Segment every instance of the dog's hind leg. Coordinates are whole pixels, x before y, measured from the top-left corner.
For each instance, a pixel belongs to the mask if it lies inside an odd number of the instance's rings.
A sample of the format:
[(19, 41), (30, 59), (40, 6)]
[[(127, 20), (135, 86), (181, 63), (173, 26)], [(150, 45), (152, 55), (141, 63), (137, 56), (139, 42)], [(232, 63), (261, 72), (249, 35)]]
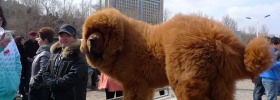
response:
[(209, 83), (207, 79), (201, 79), (194, 77), (185, 77), (184, 73), (179, 74), (181, 75), (176, 75), (175, 73), (176, 78), (170, 78), (170, 84), (172, 87), (176, 95), (178, 100), (210, 100), (209, 97), (209, 90), (208, 92), (209, 87)]

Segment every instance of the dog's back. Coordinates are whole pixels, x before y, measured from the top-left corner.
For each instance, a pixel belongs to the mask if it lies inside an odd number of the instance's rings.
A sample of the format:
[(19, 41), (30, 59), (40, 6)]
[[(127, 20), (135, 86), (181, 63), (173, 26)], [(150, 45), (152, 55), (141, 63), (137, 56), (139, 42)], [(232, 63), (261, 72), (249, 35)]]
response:
[[(178, 15), (177, 16), (161, 26), (169, 30), (164, 30), (166, 34), (163, 41), (166, 59), (166, 69), (169, 82), (173, 88), (178, 99), (183, 100), (206, 100), (204, 99), (223, 100), (226, 98), (233, 99), (234, 87), (235, 81), (239, 79), (249, 78), (262, 72), (270, 66), (271, 56), (268, 47), (267, 41), (262, 37), (257, 38), (253, 42), (248, 44), (248, 49), (232, 31), (218, 22), (206, 18), (195, 16)], [(259, 59), (251, 59), (255, 57), (263, 59), (263, 61)], [(257, 56), (256, 53), (264, 54), (261, 56)]]

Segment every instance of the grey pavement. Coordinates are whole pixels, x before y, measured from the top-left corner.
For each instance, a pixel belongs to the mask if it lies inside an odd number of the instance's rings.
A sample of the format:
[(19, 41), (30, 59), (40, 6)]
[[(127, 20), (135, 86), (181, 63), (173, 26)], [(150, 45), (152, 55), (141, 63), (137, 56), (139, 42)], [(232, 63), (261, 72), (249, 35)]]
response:
[[(235, 100), (253, 100), (253, 93), (254, 85), (251, 80), (240, 80), (242, 81), (238, 81), (236, 85)], [(264, 94), (263, 99), (265, 100), (265, 96)]]
[[(236, 85), (235, 100), (253, 100), (253, 92), (254, 84), (250, 81), (252, 80), (240, 80), (242, 81), (238, 81)], [(103, 91), (88, 91), (87, 94), (87, 100), (105, 100), (105, 92)], [(167, 98), (155, 99), (158, 100), (178, 100), (174, 97), (172, 98)], [(155, 92), (155, 97), (157, 97), (158, 96), (158, 92)], [(173, 95), (174, 95), (173, 91), (171, 89), (170, 94)], [(266, 100), (265, 94), (263, 97), (263, 100)], [(279, 96), (278, 99), (280, 100)]]
[[(252, 80), (240, 80), (242, 81), (238, 81), (236, 85), (236, 91), (234, 95), (235, 95), (235, 100), (253, 100), (253, 92), (254, 84), (250, 81)], [(89, 91), (88, 90), (86, 99), (89, 100), (105, 100), (105, 92), (101, 90), (97, 90), (95, 91)], [(154, 99), (157, 100), (177, 100), (175, 96), (173, 91), (172, 91), (169, 86), (170, 92), (169, 90), (170, 94), (169, 95), (162, 98), (158, 98), (156, 97), (159, 97), (159, 93), (157, 92), (155, 92), (155, 97), (153, 97), (158, 99)], [(266, 100), (266, 96), (265, 95), (261, 98), (264, 100)], [(17, 100), (21, 100), (22, 99), (18, 97)], [(280, 100), (280, 98), (278, 95), (278, 100)], [(165, 90), (166, 91), (165, 93), (169, 92), (166, 90)]]

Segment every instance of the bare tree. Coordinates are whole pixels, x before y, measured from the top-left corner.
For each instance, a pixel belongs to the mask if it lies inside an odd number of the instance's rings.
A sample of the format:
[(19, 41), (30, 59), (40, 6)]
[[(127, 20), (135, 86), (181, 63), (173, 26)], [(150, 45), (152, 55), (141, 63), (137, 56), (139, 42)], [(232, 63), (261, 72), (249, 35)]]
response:
[[(38, 8), (35, 7), (37, 6), (28, 6), (21, 4), (19, 4), (19, 2), (12, 0), (11, 1), (7, 1), (3, 2), (3, 7), (5, 10), (5, 15), (7, 16), (7, 20), (8, 26), (7, 24), (7, 29), (12, 30), (16, 30), (17, 34), (19, 34), (27, 38), (27, 35), (28, 31), (32, 30), (36, 30), (38, 26), (37, 24), (37, 20), (39, 20), (39, 12)], [(30, 1), (28, 0), (24, 1), (26, 2)]]
[[(83, 23), (86, 17), (88, 17), (91, 13), (95, 12), (98, 7), (97, 6), (92, 4), (92, 0), (84, 0), (79, 4), (74, 4), (73, 0), (0, 0), (1, 6), (4, 10), (5, 15), (7, 19), (7, 23), (8, 23), (6, 28), (10, 30), (15, 30), (16, 34), (24, 36), (26, 39), (28, 36), (28, 32), (32, 30), (33, 30), (37, 31), (40, 27), (46, 27), (44, 26), (53, 27), (57, 32), (59, 27), (63, 24), (71, 24), (76, 27), (78, 33), (81, 33)], [(82, 35), (78, 34), (77, 36), (79, 37)]]
[(60, 7), (61, 3), (59, 0), (38, 0), (37, 3), (41, 8), (43, 13), (47, 15), (54, 14), (57, 10), (59, 5)]
[(204, 15), (202, 11), (196, 11), (198, 12), (194, 12), (189, 15), (198, 16), (204, 17), (210, 19), (214, 19), (214, 18), (209, 16), (205, 14)]
[(76, 12), (76, 14), (81, 14), (76, 17), (82, 17), (86, 18), (87, 17), (91, 14), (93, 10), (91, 9), (93, 9), (92, 2), (91, 0), (88, 2), (87, 2), (83, 0), (82, 1), (79, 5), (80, 5), (80, 9), (78, 10), (81, 12)]
[(223, 25), (229, 28), (234, 31), (236, 31), (238, 26), (237, 27), (237, 23), (232, 17), (231, 19), (229, 15), (225, 15), (222, 19), (221, 22)]
[(262, 35), (267, 36), (269, 31), (266, 25), (264, 23), (260, 28), (258, 33)]
[(22, 4), (26, 6), (32, 6), (36, 5), (37, 2), (38, 4), (38, 0), (18, 0), (20, 4)]
[(256, 29), (257, 31), (256, 27), (252, 26), (249, 26), (248, 29), (248, 33), (251, 34), (255, 34), (256, 36), (257, 32)]
[(171, 12), (167, 9), (164, 9), (163, 16), (163, 22), (166, 22), (170, 17)]
[(253, 34), (241, 33), (241, 40), (246, 44), (248, 44), (252, 39), (256, 37), (257, 36)]

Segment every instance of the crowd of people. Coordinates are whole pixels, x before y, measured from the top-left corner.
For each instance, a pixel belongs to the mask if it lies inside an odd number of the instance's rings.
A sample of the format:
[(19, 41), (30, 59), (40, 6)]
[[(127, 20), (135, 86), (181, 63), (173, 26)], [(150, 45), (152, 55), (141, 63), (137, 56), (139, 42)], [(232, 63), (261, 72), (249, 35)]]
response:
[[(122, 87), (118, 84), (111, 84), (113, 81), (109, 79), (109, 77), (101, 75), (100, 82), (99, 80), (100, 72), (96, 69), (94, 69), (88, 65), (85, 59), (85, 55), (80, 52), (80, 47), (81, 41), (76, 37), (77, 35), (76, 28), (68, 24), (64, 24), (60, 27), (58, 32), (55, 32), (54, 28), (50, 27), (43, 27), (35, 31), (30, 31), (28, 34), (29, 38), (28, 40), (21, 36), (7, 32), (4, 29), (7, 23), (3, 14), (2, 9), (1, 8), (0, 19), (0, 64), (0, 82), (1, 80), (0, 89), (0, 100), (16, 100), (16, 96), (20, 95), (22, 100), (86, 100), (86, 94), (87, 90), (91, 90), (102, 89), (106, 90), (107, 99), (116, 97), (115, 96), (107, 93), (117, 91), (117, 97), (122, 95)], [(58, 41), (54, 41), (54, 37), (57, 33), (58, 37)], [(114, 90), (111, 86), (120, 88), (118, 90)]]
[[(1, 33), (1, 61), (0, 79), (4, 84), (0, 84), (0, 100), (14, 100), (16, 97), (16, 93), (20, 94), (23, 100), (65, 100), (63, 99), (72, 100), (85, 100), (87, 88), (93, 90), (97, 89), (99, 77), (99, 73), (97, 69), (92, 69), (87, 63), (83, 54), (79, 51), (80, 44), (80, 40), (76, 38), (76, 30), (72, 25), (65, 24), (60, 27), (58, 34), (58, 42), (54, 42), (54, 38), (55, 32), (53, 28), (49, 27), (42, 27), (38, 32), (34, 31), (29, 32), (29, 38), (26, 42), (24, 36), (11, 36), (7, 38), (10, 33), (5, 33), (3, 28), (0, 29)], [(102, 82), (102, 84), (106, 84), (101, 88), (107, 90), (107, 84), (111, 82)], [(107, 80), (107, 78), (102, 78), (102, 80)]]

